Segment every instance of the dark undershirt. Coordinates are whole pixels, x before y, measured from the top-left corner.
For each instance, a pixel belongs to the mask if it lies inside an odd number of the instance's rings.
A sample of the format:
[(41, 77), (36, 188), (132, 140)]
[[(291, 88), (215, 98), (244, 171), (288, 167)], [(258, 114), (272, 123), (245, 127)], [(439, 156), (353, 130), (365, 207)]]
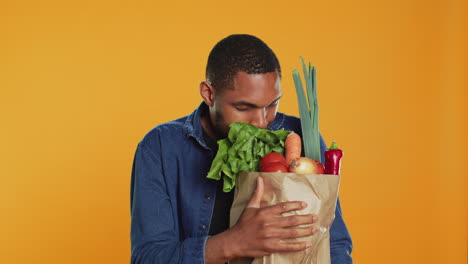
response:
[[(234, 189), (228, 193), (223, 192), (223, 179), (217, 181), (216, 193), (215, 197), (215, 202), (210, 226), (209, 235), (213, 236), (226, 230), (229, 228), (230, 209), (233, 201)], [(216, 153), (218, 149), (217, 141), (211, 138), (203, 128), (203, 136), (205, 141), (210, 148)]]

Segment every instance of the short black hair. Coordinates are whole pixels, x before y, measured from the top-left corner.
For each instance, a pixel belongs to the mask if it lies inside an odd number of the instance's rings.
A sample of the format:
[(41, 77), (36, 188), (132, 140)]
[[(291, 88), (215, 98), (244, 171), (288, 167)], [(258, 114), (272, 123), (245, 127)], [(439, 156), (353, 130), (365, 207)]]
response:
[(220, 90), (228, 88), (232, 89), (234, 75), (240, 72), (244, 72), (248, 74), (260, 74), (273, 72), (277, 71), (281, 79), (281, 70), (279, 62), (273, 51), (261, 40), (255, 36), (244, 34), (235, 34), (227, 37), (218, 42), (209, 54), (206, 70), (206, 79), (215, 89)]

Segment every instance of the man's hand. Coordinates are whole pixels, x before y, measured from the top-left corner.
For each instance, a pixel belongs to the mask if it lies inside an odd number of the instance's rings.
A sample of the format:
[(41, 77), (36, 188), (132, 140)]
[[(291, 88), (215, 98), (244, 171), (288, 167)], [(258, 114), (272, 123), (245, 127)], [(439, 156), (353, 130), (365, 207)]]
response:
[[(261, 207), (260, 203), (264, 188), (263, 179), (258, 176), (256, 189), (250, 201), (244, 210), (236, 225), (230, 229), (216, 236), (210, 238), (207, 242), (206, 256), (207, 264), (211, 253), (217, 253), (225, 256), (219, 263), (223, 263), (228, 260), (241, 257), (261, 257), (276, 252), (300, 251), (310, 247), (310, 243), (306, 242), (287, 242), (283, 239), (302, 237), (312, 235), (316, 233), (317, 229), (310, 225), (317, 221), (318, 217), (314, 215), (302, 215), (282, 216), (282, 214), (288, 212), (305, 208), (308, 204), (299, 201), (285, 202), (266, 207)], [(306, 227), (297, 227), (300, 225), (309, 225)], [(218, 263), (217, 261), (211, 263)]]

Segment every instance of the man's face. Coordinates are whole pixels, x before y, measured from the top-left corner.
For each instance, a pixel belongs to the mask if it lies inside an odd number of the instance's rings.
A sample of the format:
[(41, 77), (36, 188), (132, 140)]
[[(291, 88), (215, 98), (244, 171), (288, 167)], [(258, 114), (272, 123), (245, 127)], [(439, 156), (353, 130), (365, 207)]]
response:
[(261, 74), (248, 74), (244, 72), (238, 72), (233, 79), (233, 89), (226, 89), (216, 95), (214, 99), (214, 103), (210, 110), (210, 116), (212, 124), (218, 135), (222, 138), (226, 137), (228, 133), (230, 124), (234, 122), (243, 122), (248, 123), (263, 129), (267, 128), (275, 118), (282, 94), (279, 74), (276, 72)]

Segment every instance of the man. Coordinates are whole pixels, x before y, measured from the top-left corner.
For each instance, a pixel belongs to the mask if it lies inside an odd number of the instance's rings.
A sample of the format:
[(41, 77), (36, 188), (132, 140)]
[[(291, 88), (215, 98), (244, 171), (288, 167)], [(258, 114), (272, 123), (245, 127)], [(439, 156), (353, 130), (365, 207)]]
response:
[[(200, 93), (204, 101), (191, 115), (160, 125), (151, 130), (138, 145), (133, 165), (131, 189), (131, 233), (132, 251), (131, 264), (165, 263), (204, 263), (211, 264), (224, 263), (239, 257), (260, 257), (276, 252), (299, 251), (311, 246), (306, 242), (296, 243), (285, 243), (283, 239), (313, 235), (317, 231), (314, 227), (299, 227), (317, 222), (317, 215), (298, 215), (283, 217), (281, 213), (306, 208), (306, 204), (300, 201), (292, 201), (261, 208), (260, 200), (263, 190), (263, 181), (257, 182), (257, 189), (236, 225), (229, 229), (229, 212), (234, 193), (222, 193), (222, 182), (205, 178), (217, 150), (216, 140), (226, 137), (230, 123), (238, 121), (273, 130), (284, 128), (301, 134), (300, 119), (277, 112), (282, 93), (280, 84), (281, 74), (280, 65), (273, 51), (260, 39), (249, 35), (232, 35), (218, 42), (209, 55), (206, 71), (206, 80), (200, 84)], [(339, 202), (336, 211), (336, 217), (330, 231), (331, 241), (330, 249), (333, 264), (353, 263), (350, 256), (352, 246), (350, 237), (342, 218)], [(321, 138), (322, 155), (327, 146)]]

